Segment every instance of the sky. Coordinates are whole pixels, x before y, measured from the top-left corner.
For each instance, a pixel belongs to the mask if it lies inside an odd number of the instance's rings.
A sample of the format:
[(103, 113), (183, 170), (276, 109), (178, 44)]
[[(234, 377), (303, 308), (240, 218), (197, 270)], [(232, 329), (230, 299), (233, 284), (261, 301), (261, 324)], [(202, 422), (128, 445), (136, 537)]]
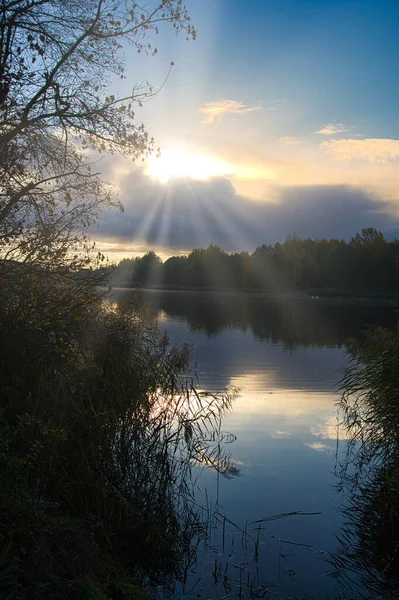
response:
[[(104, 178), (113, 183), (126, 212), (106, 211), (93, 234), (98, 246), (113, 261), (154, 249), (162, 258), (214, 243), (229, 251), (254, 250), (258, 245), (283, 241), (286, 235), (348, 239), (363, 227), (376, 226), (389, 238), (399, 235), (399, 82), (397, 62), (399, 55), (399, 1), (393, 0), (190, 0), (186, 3), (198, 32), (198, 40), (187, 42), (184, 35), (175, 35), (170, 27), (163, 28), (155, 41), (159, 52), (155, 57), (139, 56), (126, 48), (127, 80), (116, 85), (116, 93), (123, 94), (139, 81), (148, 80), (159, 92), (136, 113), (161, 149), (161, 157), (138, 163), (118, 156), (104, 157), (99, 166)], [(175, 63), (164, 85), (171, 61)]]

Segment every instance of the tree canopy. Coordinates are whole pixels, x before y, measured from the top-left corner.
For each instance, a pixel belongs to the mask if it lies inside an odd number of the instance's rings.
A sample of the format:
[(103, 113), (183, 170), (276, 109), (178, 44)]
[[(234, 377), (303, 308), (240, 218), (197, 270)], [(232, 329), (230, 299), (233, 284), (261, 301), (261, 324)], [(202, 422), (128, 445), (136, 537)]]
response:
[[(348, 242), (335, 239), (304, 239), (288, 236), (284, 243), (258, 246), (252, 254), (245, 252), (228, 254), (217, 245), (211, 245), (207, 249), (196, 248), (187, 255), (170, 257), (163, 263), (151, 252), (141, 258), (125, 259), (114, 275), (114, 281), (121, 285), (142, 285), (214, 289), (243, 289), (274, 293), (303, 290), (318, 293), (365, 293), (369, 292), (394, 293), (398, 291), (398, 268), (399, 246), (397, 239), (388, 243), (382, 233), (372, 228), (365, 228)], [(151, 260), (158, 268), (150, 270), (143, 267)]]
[(134, 113), (142, 101), (155, 93), (149, 83), (133, 84), (130, 92), (124, 96), (113, 95), (110, 84), (115, 78), (126, 79), (123, 49), (128, 43), (139, 53), (154, 54), (158, 51), (153, 41), (162, 23), (170, 23), (176, 32), (185, 31), (187, 38), (195, 38), (196, 33), (182, 0), (162, 0), (151, 6), (143, 6), (135, 2), (112, 0), (3, 0), (0, 5), (0, 259), (34, 262), (54, 269), (67, 266), (76, 270), (91, 261), (93, 248), (87, 232), (103, 205), (118, 204), (111, 187), (103, 181), (93, 166), (93, 151), (119, 153), (136, 159), (154, 151), (154, 142)]

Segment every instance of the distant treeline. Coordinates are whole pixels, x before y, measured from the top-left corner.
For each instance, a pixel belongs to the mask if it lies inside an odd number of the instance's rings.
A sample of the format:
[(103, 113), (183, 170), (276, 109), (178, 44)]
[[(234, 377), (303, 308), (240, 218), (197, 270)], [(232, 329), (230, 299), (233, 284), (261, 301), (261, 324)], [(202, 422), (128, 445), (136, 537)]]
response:
[(152, 251), (142, 257), (122, 260), (112, 274), (111, 283), (115, 285), (162, 287), (181, 289), (235, 289), (276, 293), (287, 291), (317, 291), (328, 290), (332, 292), (386, 292), (393, 293), (399, 291), (399, 240), (387, 241), (382, 233), (373, 228), (365, 228), (348, 242), (336, 239), (301, 239), (295, 236), (287, 236), (286, 242), (259, 246), (253, 253), (243, 252), (228, 254), (216, 245), (192, 250), (187, 256), (172, 256), (164, 262)]

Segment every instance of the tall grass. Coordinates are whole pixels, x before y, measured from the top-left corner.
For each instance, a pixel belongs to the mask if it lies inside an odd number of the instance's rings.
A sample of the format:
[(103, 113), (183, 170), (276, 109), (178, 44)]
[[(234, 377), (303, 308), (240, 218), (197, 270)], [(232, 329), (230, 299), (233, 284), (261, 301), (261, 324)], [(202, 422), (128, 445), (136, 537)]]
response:
[(357, 452), (352, 455), (357, 461), (358, 471), (362, 472), (362, 466), (368, 466), (396, 456), (399, 448), (399, 327), (392, 331), (381, 327), (367, 328), (360, 341), (352, 340), (348, 342), (348, 352), (349, 364), (340, 384), (342, 395), (339, 406), (343, 415), (343, 424), (349, 436), (351, 449), (356, 446)]
[(333, 561), (337, 574), (342, 577), (347, 589), (357, 589), (356, 598), (379, 598), (385, 600), (399, 597), (399, 328), (392, 331), (382, 328), (370, 328), (365, 331), (362, 340), (350, 342), (348, 346), (349, 366), (341, 382), (342, 397), (339, 406), (343, 415), (343, 426), (348, 442), (348, 450), (340, 470), (340, 487), (346, 490), (346, 502), (344, 509), (345, 522), (339, 537), (339, 549)]
[(1, 385), (0, 444), (0, 596), (6, 598), (69, 598), (104, 599), (143, 598), (140, 582), (150, 583), (183, 572), (193, 556), (191, 541), (201, 532), (201, 523), (191, 500), (190, 471), (194, 463), (211, 466), (226, 476), (235, 474), (229, 459), (216, 452), (211, 436), (220, 429), (220, 419), (234, 397), (233, 389), (217, 395), (197, 391), (187, 376), (191, 350), (189, 346), (171, 348), (166, 336), (160, 336), (156, 324), (137, 312), (98, 301), (52, 317), (47, 310), (44, 319), (37, 310), (28, 318), (15, 318), (15, 310), (1, 313), (2, 346), (0, 352)]

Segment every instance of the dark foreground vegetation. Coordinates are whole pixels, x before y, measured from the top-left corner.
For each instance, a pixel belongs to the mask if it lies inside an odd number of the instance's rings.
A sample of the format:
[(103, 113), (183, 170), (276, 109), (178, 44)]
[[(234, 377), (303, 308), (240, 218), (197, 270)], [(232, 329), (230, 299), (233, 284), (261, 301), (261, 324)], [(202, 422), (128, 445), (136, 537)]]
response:
[(373, 228), (367, 228), (353, 237), (349, 242), (335, 239), (301, 239), (289, 235), (283, 243), (259, 246), (251, 255), (247, 252), (229, 254), (213, 244), (206, 249), (195, 249), (187, 256), (172, 256), (164, 262), (152, 251), (140, 258), (122, 260), (112, 274), (111, 283), (116, 286), (137, 286), (168, 287), (178, 289), (233, 289), (279, 293), (287, 291), (310, 291), (316, 294), (340, 295), (349, 293), (356, 294), (396, 294), (399, 290), (399, 240), (386, 241), (382, 233)]
[(344, 510), (345, 524), (339, 536), (339, 549), (333, 560), (335, 574), (344, 582), (348, 595), (358, 598), (390, 600), (399, 596), (399, 391), (399, 328), (392, 330), (381, 328), (371, 328), (364, 332), (363, 341), (351, 341), (349, 347), (350, 365), (341, 383), (342, 393), (340, 408), (343, 413), (343, 430), (349, 439), (347, 455), (339, 469), (340, 485), (347, 492)]
[[(2, 287), (0, 325), (2, 341), (0, 353), (1, 410), (0, 417), (0, 597), (5, 598), (144, 598), (140, 583), (167, 582), (167, 577), (180, 577), (192, 558), (192, 542), (201, 534), (201, 526), (191, 501), (190, 468), (195, 461), (213, 467), (225, 475), (233, 474), (228, 461), (215, 454), (204, 433), (217, 430), (220, 417), (229, 404), (229, 395), (211, 396), (197, 393), (185, 375), (190, 360), (190, 347), (170, 348), (166, 336), (160, 337), (155, 324), (131, 307), (115, 308), (87, 296), (84, 304), (66, 315), (63, 294), (67, 291), (83, 296), (78, 284), (58, 284), (48, 276), (31, 273), (29, 278), (25, 275), (22, 289)], [(32, 289), (36, 290), (35, 301), (40, 309), (39, 315), (24, 299)], [(49, 287), (58, 289), (59, 304), (46, 295)]]
[(98, 296), (98, 286), (104, 283), (103, 255), (97, 252), (88, 232), (104, 206), (121, 207), (109, 185), (98, 174), (97, 154), (108, 151), (134, 160), (154, 152), (154, 143), (134, 111), (155, 93), (148, 83), (127, 85), (131, 92), (120, 98), (108, 88), (111, 80), (126, 78), (123, 48), (129, 44), (138, 54), (157, 54), (154, 38), (164, 23), (195, 40), (196, 32), (181, 0), (163, 0), (144, 7), (134, 2), (74, 0), (16, 0), (0, 4), (0, 597), (8, 600), (55, 599), (119, 600), (143, 598), (153, 582), (180, 573), (192, 559), (191, 540), (202, 531), (190, 501), (189, 469), (195, 460), (214, 467), (224, 474), (231, 474), (228, 461), (216, 456), (203, 429), (216, 427), (230, 395), (209, 396), (196, 393), (185, 376), (190, 354), (188, 347), (172, 350), (151, 321), (133, 309), (111, 308)]

